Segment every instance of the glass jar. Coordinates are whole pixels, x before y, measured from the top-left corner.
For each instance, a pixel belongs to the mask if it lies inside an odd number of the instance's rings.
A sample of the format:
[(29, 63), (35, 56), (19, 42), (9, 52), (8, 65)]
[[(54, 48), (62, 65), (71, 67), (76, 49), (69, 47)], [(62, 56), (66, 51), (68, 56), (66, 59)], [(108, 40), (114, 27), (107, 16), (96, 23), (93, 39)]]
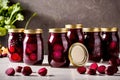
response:
[(72, 24), (68, 24), (64, 26), (68, 29), (67, 35), (71, 46), (74, 42), (75, 43), (77, 42), (84, 43), (84, 37), (82, 29), (82, 24), (70, 25)]
[(102, 44), (102, 46), (103, 50), (102, 48), (103, 52), (103, 61), (108, 61), (112, 58), (117, 57), (115, 58), (119, 58), (119, 41), (118, 28), (116, 27), (111, 27), (107, 28), (101, 28)]
[(92, 61), (96, 62), (100, 62), (102, 57), (102, 40), (100, 34), (100, 28), (94, 27), (96, 28), (85, 28), (83, 29), (86, 34), (85, 42), (85, 46), (87, 47), (89, 55), (89, 60)]
[(69, 44), (67, 36), (67, 29), (65, 28), (51, 28), (50, 30), (49, 28), (49, 32), (48, 47), (48, 52), (49, 50), (48, 59), (49, 65), (53, 67), (68, 67), (70, 62), (68, 58), (68, 54)]
[(9, 34), (8, 41), (8, 47), (9, 55), (8, 56), (10, 61), (15, 62), (22, 62), (23, 60), (23, 44), (24, 32), (23, 34), (24, 29), (20, 28), (16, 28), (18, 29), (10, 29), (8, 30)]
[(24, 46), (23, 51), (23, 59), (24, 63), (32, 65), (38, 64), (42, 64), (44, 56), (43, 57), (44, 53), (43, 44), (42, 31), (43, 33), (42, 29), (26, 29), (28, 30), (24, 30), (25, 36), (23, 43)]

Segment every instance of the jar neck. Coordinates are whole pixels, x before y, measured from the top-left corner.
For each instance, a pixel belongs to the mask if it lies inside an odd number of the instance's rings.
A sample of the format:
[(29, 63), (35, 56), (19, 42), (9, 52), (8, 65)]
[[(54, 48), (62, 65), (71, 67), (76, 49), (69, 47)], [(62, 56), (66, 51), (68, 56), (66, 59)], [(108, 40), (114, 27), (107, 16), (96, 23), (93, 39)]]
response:
[(58, 36), (67, 36), (67, 33), (51, 33), (49, 34), (57, 37)]
[(100, 32), (87, 32), (86, 35), (92, 36), (96, 36), (100, 35)]

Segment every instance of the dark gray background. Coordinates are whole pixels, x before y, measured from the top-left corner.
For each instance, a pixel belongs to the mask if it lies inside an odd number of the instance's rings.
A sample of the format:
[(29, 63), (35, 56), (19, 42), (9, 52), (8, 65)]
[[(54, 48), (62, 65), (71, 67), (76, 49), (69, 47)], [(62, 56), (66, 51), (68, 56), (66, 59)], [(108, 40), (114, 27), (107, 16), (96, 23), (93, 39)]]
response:
[(42, 28), (44, 31), (43, 35), (44, 41), (45, 50), (46, 52), (44, 53), (47, 53), (47, 45), (48, 33), (48, 29), (52, 27), (64, 27), (64, 25), (69, 23), (70, 24), (82, 23), (84, 26), (85, 27), (111, 27), (115, 26), (119, 27), (120, 23), (120, 0), (10, 0), (13, 2), (20, 2), (24, 10), (23, 13), (25, 16), (25, 21), (16, 23), (17, 27), (24, 27), (26, 22), (30, 16), (31, 16), (33, 12), (37, 12), (38, 14), (38, 16), (34, 17), (29, 25), (30, 28)]

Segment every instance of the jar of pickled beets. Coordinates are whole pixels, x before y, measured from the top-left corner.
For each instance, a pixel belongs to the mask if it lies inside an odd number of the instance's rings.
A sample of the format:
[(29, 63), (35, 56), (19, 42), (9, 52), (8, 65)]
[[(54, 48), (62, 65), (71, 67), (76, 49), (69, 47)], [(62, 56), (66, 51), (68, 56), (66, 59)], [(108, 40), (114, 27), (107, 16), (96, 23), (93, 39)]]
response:
[(116, 27), (110, 27), (106, 28), (101, 28), (102, 44), (102, 46), (103, 50), (102, 48), (103, 54), (103, 61), (108, 61), (113, 58), (119, 58), (119, 41), (118, 28)]
[(8, 41), (8, 47), (9, 55), (8, 56), (10, 61), (15, 62), (22, 62), (23, 60), (23, 44), (24, 32), (23, 34), (24, 29), (20, 28), (16, 28), (18, 29), (10, 29), (8, 30), (9, 34)]
[(42, 64), (44, 56), (43, 42), (42, 33), (43, 32), (42, 29), (26, 29), (25, 31), (24, 29), (25, 37), (23, 43), (23, 47), (24, 45), (23, 50), (23, 59), (24, 63), (32, 65), (38, 64)]
[(82, 24), (70, 25), (72, 24), (68, 24), (64, 26), (66, 27), (65, 28), (69, 29), (68, 30), (67, 35), (71, 46), (74, 42), (75, 43), (77, 42), (84, 43), (84, 37), (82, 29), (82, 26), (83, 28)]
[(88, 50), (89, 56), (89, 60), (92, 61), (96, 62), (100, 62), (102, 57), (102, 40), (100, 34), (100, 28), (94, 27), (96, 28), (84, 28), (83, 30), (85, 33), (86, 37), (84, 41), (86, 42), (84, 43)]
[(67, 29), (65, 28), (51, 28), (50, 30), (49, 28), (49, 32), (48, 47), (48, 52), (49, 50), (48, 59), (49, 65), (53, 67), (68, 67), (70, 63), (69, 58), (68, 60), (68, 56), (69, 42), (67, 36)]

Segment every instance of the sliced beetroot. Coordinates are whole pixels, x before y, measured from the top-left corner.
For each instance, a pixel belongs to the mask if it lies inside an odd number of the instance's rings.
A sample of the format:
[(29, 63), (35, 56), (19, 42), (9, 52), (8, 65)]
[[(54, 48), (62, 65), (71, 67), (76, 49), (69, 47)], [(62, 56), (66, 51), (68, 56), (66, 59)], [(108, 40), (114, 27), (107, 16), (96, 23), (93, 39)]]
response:
[(62, 45), (58, 44), (55, 44), (53, 48), (54, 51), (63, 51), (63, 49)]
[(10, 46), (9, 50), (12, 54), (13, 53), (15, 52), (15, 47), (14, 46)]
[(47, 72), (47, 69), (45, 68), (41, 68), (38, 70), (38, 74), (42, 76), (46, 76)]
[(24, 76), (29, 76), (32, 72), (32, 71), (31, 67), (27, 66), (23, 67), (22, 71), (21, 71)]
[(15, 53), (11, 54), (11, 59), (14, 61), (21, 61), (22, 58), (21, 57), (18, 53)]
[(33, 53), (29, 55), (29, 59), (32, 61), (36, 61), (37, 59), (37, 55), (34, 53)]
[(115, 49), (117, 45), (117, 42), (113, 41), (110, 43), (110, 49)]
[(97, 70), (100, 74), (105, 74), (106, 66), (102, 65), (98, 67)]
[(31, 48), (29, 48), (27, 46), (26, 51), (27, 54), (31, 54), (33, 52), (29, 49)]
[(28, 44), (27, 46), (32, 52), (37, 50), (37, 44), (33, 44), (35, 43), (31, 44)]
[(81, 66), (77, 68), (77, 71), (81, 74), (85, 74), (86, 70), (86, 67), (85, 66)]
[(9, 76), (14, 76), (15, 72), (14, 68), (10, 67), (11, 68), (9, 68), (4, 72)]

